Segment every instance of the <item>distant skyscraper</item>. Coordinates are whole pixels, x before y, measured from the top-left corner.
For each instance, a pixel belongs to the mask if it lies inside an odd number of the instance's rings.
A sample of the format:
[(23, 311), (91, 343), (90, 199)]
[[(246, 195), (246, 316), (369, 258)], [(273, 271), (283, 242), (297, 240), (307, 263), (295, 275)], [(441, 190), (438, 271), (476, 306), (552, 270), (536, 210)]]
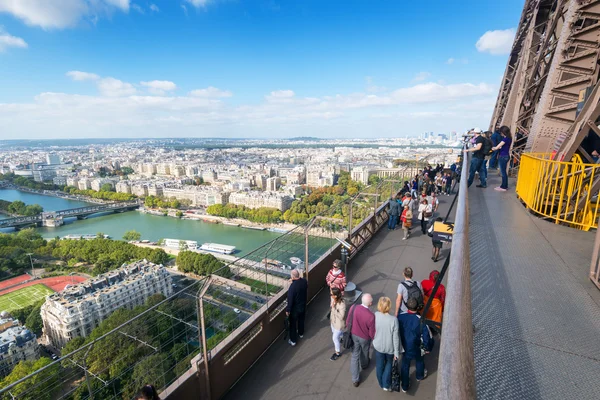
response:
[(47, 164), (52, 165), (62, 164), (61, 163), (61, 161), (60, 156), (56, 154), (48, 153), (46, 156), (46, 158)]

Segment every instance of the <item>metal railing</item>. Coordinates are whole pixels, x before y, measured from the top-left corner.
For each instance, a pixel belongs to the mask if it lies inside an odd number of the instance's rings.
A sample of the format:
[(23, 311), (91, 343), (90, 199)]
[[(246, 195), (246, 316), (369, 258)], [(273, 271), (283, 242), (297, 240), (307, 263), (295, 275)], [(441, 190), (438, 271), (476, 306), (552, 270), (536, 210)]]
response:
[(549, 153), (529, 153), (522, 155), (516, 189), (517, 195), (526, 206), (536, 214), (557, 223), (562, 223), (581, 230), (587, 230), (598, 227), (598, 209), (600, 205), (600, 197), (597, 193), (600, 189), (600, 164), (585, 164), (577, 154), (571, 162), (553, 160), (553, 155)]
[(469, 211), (467, 182), (469, 170), (467, 152), (463, 158), (452, 241), (447, 288), (447, 293), (444, 310), (444, 330), (441, 340), (436, 391), (436, 400), (446, 400), (450, 399), (471, 400), (476, 398), (474, 360), (470, 273), (469, 226)]
[[(152, 384), (162, 393), (160, 397), (181, 398), (192, 393), (206, 397), (218, 398), (237, 380), (283, 330), (283, 320), (289, 270), (281, 268), (284, 263), (291, 267), (291, 258), (302, 260), (309, 278), (309, 297), (313, 297), (322, 289), (325, 276), (334, 258), (339, 258), (339, 245), (335, 238), (349, 238), (358, 250), (387, 222), (388, 201), (380, 201), (379, 197), (399, 191), (400, 183), (388, 182), (388, 186), (378, 186), (365, 191), (362, 207), (369, 207), (368, 216), (351, 229), (352, 215), (347, 215), (353, 198), (343, 199), (319, 215), (319, 223), (310, 229), (304, 229), (314, 222), (314, 218), (304, 226), (299, 226), (244, 256), (212, 272), (211, 276), (201, 276), (167, 298), (154, 296), (143, 306), (132, 309), (120, 309), (100, 324), (89, 337), (70, 342), (59, 359), (36, 367), (40, 369), (0, 389), (0, 398), (17, 399), (51, 398), (56, 399), (131, 399), (143, 385)], [(360, 215), (355, 204), (355, 215)]]

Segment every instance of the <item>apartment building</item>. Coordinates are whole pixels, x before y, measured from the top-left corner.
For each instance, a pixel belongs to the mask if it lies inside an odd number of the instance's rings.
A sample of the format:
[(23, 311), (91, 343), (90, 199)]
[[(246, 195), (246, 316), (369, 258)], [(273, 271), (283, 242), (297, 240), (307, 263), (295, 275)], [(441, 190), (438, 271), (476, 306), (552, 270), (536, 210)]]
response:
[(0, 376), (6, 376), (11, 372), (15, 365), (24, 360), (36, 360), (39, 356), (39, 348), (36, 336), (24, 326), (20, 325), (18, 320), (13, 319), (4, 311), (0, 318)]
[(290, 208), (293, 201), (292, 197), (286, 194), (271, 192), (239, 192), (237, 193), (231, 193), (229, 197), (229, 203), (238, 205), (242, 205), (252, 209), (263, 207), (276, 208), (283, 212)]
[(185, 187), (173, 188), (164, 188), (163, 195), (166, 198), (170, 198), (174, 197), (179, 200), (190, 200), (192, 206), (200, 206), (207, 207), (216, 204), (227, 204), (229, 197), (229, 193), (221, 191), (216, 189), (199, 186), (183, 186)]
[(132, 192), (130, 183), (127, 181), (120, 181), (115, 184), (116, 192), (120, 193), (124, 193), (131, 194)]
[(108, 179), (95, 179), (91, 181), (91, 189), (96, 191), (100, 191), (100, 190), (104, 184), (110, 184), (114, 189), (114, 183), (112, 180)]
[(269, 191), (277, 191), (281, 185), (281, 179), (278, 177), (271, 177), (266, 180), (266, 190)]
[(67, 177), (66, 179), (66, 183), (69, 187), (70, 186), (78, 188), (78, 184), (79, 180), (78, 178), (73, 176), (74, 177)]
[(57, 348), (61, 348), (70, 340), (75, 337), (85, 337), (115, 310), (124, 307), (131, 309), (144, 303), (152, 295), (160, 293), (167, 297), (172, 294), (172, 279), (170, 274), (164, 266), (151, 263), (146, 260), (142, 260), (127, 265), (76, 285), (69, 286), (61, 292), (48, 296), (46, 301), (41, 308), (41, 313), (43, 321), (43, 334), (47, 341)]
[(91, 188), (91, 183), (89, 179), (85, 178), (78, 180), (78, 189), (81, 190), (90, 190)]

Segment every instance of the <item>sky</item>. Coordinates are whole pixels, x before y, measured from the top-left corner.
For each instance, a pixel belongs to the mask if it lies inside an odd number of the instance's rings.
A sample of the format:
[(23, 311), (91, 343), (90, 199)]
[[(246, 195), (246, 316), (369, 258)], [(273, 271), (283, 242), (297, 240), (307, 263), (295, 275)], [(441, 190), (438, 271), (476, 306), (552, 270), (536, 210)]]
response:
[(426, 131), (444, 133), (488, 126), (523, 5), (523, 0), (431, 0), (427, 1), (377, 0), (0, 0), (0, 139), (195, 137), (254, 138), (283, 138), (305, 136), (328, 138), (377, 138), (416, 135)]

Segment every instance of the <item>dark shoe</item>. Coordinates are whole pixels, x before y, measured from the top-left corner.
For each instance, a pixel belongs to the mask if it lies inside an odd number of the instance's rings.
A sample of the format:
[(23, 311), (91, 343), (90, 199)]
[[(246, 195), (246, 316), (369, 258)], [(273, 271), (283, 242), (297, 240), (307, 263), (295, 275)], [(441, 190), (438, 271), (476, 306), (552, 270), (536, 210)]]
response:
[(432, 255), (431, 259), (434, 260), (434, 257)]
[(438, 259), (436, 258), (432, 260), (435, 262), (438, 262)]
[(354, 387), (358, 387), (360, 383), (358, 382), (353, 382)]
[(479, 184), (481, 185), (476, 185), (476, 187), (481, 188), (485, 188), (488, 186), (484, 185), (483, 185)]
[(331, 356), (330, 360), (332, 361), (336, 361), (341, 355), (337, 353), (335, 353)]

